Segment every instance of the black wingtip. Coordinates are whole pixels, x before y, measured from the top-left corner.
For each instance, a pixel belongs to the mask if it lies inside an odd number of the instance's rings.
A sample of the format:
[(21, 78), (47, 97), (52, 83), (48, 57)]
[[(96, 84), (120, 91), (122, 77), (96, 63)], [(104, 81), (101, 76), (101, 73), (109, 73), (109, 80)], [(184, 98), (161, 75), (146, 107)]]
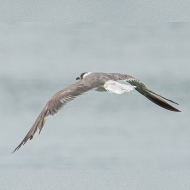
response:
[(12, 154), (16, 152), (20, 147), (18, 147), (14, 149), (11, 153)]
[(183, 112), (179, 110), (178, 110), (175, 112)]
[(19, 146), (18, 146), (11, 152), (14, 153), (19, 150), (22, 145), (25, 145), (23, 144), (19, 144)]
[(20, 146), (22, 146), (27, 142), (22, 141), (12, 152), (13, 153), (17, 151), (22, 147)]
[(171, 111), (177, 112), (181, 112), (181, 111), (175, 108), (166, 102), (157, 95), (155, 94), (153, 94), (149, 92), (150, 93), (148, 93), (144, 96), (156, 104), (162, 107), (163, 108), (164, 108)]
[(154, 94), (164, 99), (177, 105), (179, 105), (179, 104), (173, 101), (162, 96), (155, 93), (151, 91), (149, 91), (149, 92)]
[(170, 110), (170, 111), (179, 112), (183, 112), (177, 109), (174, 110)]

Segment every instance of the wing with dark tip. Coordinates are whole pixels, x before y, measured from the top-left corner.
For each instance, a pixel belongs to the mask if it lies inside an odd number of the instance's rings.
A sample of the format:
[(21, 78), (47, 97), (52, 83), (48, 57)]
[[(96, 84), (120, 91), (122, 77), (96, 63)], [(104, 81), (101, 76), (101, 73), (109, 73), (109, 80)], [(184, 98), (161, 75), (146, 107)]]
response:
[(151, 101), (160, 106), (171, 111), (179, 112), (181, 111), (177, 109), (172, 106), (165, 101), (162, 99), (164, 99), (178, 105), (179, 104), (162, 96), (155, 93), (147, 88), (143, 83), (136, 79), (132, 77), (129, 77), (125, 80), (131, 84), (131, 85), (136, 86), (136, 90), (147, 98)]
[(45, 106), (38, 117), (33, 125), (25, 137), (19, 145), (14, 149), (13, 153), (17, 150), (23, 145), (30, 139), (30, 140), (32, 139), (34, 134), (36, 133), (38, 127), (40, 131), (41, 131), (41, 130), (44, 125), (46, 120), (49, 115), (48, 106)]
[(49, 115), (54, 115), (66, 104), (70, 101), (79, 96), (97, 87), (97, 83), (93, 81), (91, 81), (90, 85), (86, 85), (85, 80), (85, 79), (82, 80), (58, 92), (48, 101), (46, 105), (43, 109), (40, 114), (37, 118), (33, 125), (25, 137), (19, 145), (15, 148), (13, 152), (14, 152), (20, 148), (23, 145), (30, 139), (31, 140), (36, 132), (38, 127), (40, 133), (44, 125), (46, 120)]

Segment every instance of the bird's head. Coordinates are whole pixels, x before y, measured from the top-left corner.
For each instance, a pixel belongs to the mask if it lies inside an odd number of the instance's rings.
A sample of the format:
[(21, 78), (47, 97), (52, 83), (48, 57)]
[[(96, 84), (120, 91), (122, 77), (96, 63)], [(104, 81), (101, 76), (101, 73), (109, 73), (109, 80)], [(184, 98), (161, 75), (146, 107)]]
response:
[(85, 72), (81, 74), (80, 77), (77, 77), (76, 80), (81, 80), (87, 76), (87, 75), (91, 73), (92, 72)]

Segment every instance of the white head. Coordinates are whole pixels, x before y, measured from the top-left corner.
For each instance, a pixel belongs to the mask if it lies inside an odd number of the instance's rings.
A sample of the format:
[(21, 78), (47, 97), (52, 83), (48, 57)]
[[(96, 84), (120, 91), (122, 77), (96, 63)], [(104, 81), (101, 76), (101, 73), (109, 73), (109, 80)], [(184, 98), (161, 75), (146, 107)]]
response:
[(76, 80), (81, 80), (91, 73), (92, 72), (85, 72), (81, 74), (80, 77), (77, 77)]

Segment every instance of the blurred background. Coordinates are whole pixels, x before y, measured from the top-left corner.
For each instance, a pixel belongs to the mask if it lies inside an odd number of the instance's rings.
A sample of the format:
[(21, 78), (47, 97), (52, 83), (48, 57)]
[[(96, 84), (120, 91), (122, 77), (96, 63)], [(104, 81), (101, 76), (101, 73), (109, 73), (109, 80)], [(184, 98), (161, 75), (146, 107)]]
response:
[[(189, 73), (190, 67), (190, 23), (141, 24), (109, 23), (0, 23), (0, 115), (0, 126), (1, 130), (0, 137), (0, 169), (125, 169), (129, 170), (140, 169), (158, 169), (162, 170), (183, 169), (190, 169), (190, 148), (189, 105), (190, 89), (189, 83), (190, 77)], [(36, 134), (32, 140), (27, 142), (21, 149), (13, 154), (10, 154), (22, 140), (51, 96), (58, 91), (76, 82), (75, 78), (85, 71), (98, 72), (118, 72), (131, 75), (142, 81), (153, 91), (179, 103), (179, 106), (174, 106), (183, 111), (179, 113), (171, 112), (155, 105), (136, 91), (119, 95), (92, 91), (85, 95), (80, 97), (66, 105), (55, 117), (49, 117), (40, 135)]]

